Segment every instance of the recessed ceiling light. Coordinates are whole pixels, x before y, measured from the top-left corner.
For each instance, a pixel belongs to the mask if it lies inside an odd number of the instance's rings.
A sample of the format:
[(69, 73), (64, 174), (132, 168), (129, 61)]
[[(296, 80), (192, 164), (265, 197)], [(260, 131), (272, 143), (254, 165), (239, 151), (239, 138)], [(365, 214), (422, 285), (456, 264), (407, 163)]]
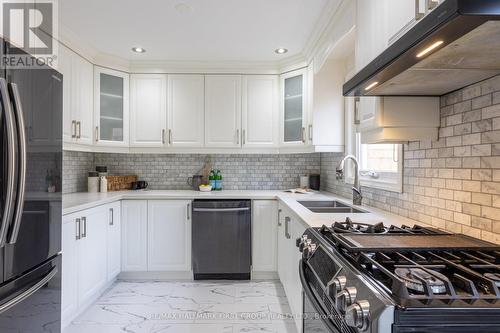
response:
[(278, 54), (284, 54), (288, 52), (288, 50), (284, 48), (279, 48), (274, 51), (274, 52)]
[(133, 52), (140, 53), (144, 53), (147, 51), (144, 48), (140, 47), (133, 47), (132, 50)]
[(177, 12), (181, 15), (186, 15), (190, 14), (193, 10), (193, 9), (189, 4), (183, 3), (179, 3), (174, 6), (174, 7)]
[(365, 88), (365, 91), (367, 91), (371, 89), (377, 85), (378, 85), (378, 82), (374, 82), (372, 83)]
[(444, 43), (445, 42), (441, 40), (434, 43), (420, 52), (421, 53), (418, 53), (416, 57), (419, 58), (420, 58), (426, 55)]

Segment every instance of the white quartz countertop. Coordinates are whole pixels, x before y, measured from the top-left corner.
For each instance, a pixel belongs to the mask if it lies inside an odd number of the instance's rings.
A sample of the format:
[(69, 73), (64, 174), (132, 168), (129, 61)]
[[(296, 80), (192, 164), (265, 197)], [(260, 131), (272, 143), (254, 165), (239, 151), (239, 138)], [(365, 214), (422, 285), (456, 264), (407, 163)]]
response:
[(114, 202), (120, 200), (143, 200), (166, 199), (199, 199), (212, 198), (266, 200), (278, 200), (288, 207), (306, 226), (318, 227), (324, 224), (329, 225), (336, 221), (344, 221), (347, 217), (351, 217), (353, 221), (371, 224), (382, 222), (387, 225), (395, 225), (399, 226), (403, 224), (412, 226), (416, 224), (424, 225), (422, 223), (368, 206), (355, 206), (367, 212), (354, 214), (344, 213), (313, 213), (297, 201), (318, 200), (337, 200), (346, 204), (351, 205), (350, 199), (339, 197), (327, 192), (318, 192), (311, 194), (294, 194), (276, 190), (272, 191), (262, 190), (225, 190), (218, 192), (205, 192), (181, 190), (140, 190), (138, 191), (125, 191), (102, 193), (75, 193), (63, 195), (63, 215), (69, 214), (97, 206)]

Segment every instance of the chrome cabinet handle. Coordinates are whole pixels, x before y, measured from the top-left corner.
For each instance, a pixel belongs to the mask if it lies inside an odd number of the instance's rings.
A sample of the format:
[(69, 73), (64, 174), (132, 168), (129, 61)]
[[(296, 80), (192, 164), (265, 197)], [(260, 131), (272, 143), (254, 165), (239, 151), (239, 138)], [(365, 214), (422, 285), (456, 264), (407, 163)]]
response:
[(76, 122), (74, 119), (72, 122), (72, 130), (71, 128), (72, 133), (71, 137), (74, 138), (76, 138), (77, 137), (76, 132), (77, 132), (76, 129)]
[(308, 129), (309, 141), (312, 142), (313, 140), (313, 134), (312, 130), (313, 126), (312, 128), (313, 125), (311, 123), (308, 127)]
[(109, 210), (110, 215), (109, 216), (110, 218), (109, 225), (112, 226), (114, 225), (114, 210), (115, 209), (111, 208)]
[(236, 144), (239, 145), (240, 143), (240, 131), (238, 128), (236, 131)]
[(165, 129), (162, 129), (161, 136), (161, 140), (163, 145), (165, 145)]
[(172, 131), (173, 130), (169, 129), (169, 135), (168, 144), (171, 145), (172, 143)]
[(11, 95), (11, 99), (13, 102), (13, 109), (17, 126), (18, 140), (18, 177), (17, 198), (15, 204), (15, 209), (13, 219), (13, 224), (8, 243), (12, 244), (16, 243), (22, 218), (26, 183), (26, 170), (27, 166), (26, 164), (27, 152), (26, 135), (24, 118), (18, 87), (16, 83), (9, 83), (9, 91)]
[(190, 213), (191, 209), (191, 205), (189, 202), (187, 205), (187, 220), (190, 220), (191, 216), (190, 218), (191, 211)]
[(53, 267), (42, 279), (24, 292), (13, 298), (0, 306), (0, 313), (6, 311), (16, 305), (20, 303), (35, 293), (42, 288), (56, 275), (58, 271), (57, 267)]
[(281, 214), (282, 210), (280, 209), (278, 209), (278, 226), (281, 227), (282, 225), (281, 218)]
[(86, 238), (87, 234), (87, 225), (86, 221), (87, 223), (86, 217), (82, 217), (81, 219), (83, 227), (83, 232), (81, 234), (81, 238)]
[(354, 101), (354, 125), (359, 125), (360, 123), (360, 97), (356, 97)]
[(81, 123), (82, 122), (78, 121), (76, 123), (78, 130), (77, 139), (80, 139), (81, 137)]
[(95, 142), (98, 142), (99, 140), (99, 128), (97, 125), (95, 128)]
[(415, 0), (415, 20), (417, 21), (421, 19), (425, 16), (425, 11), (423, 14), (420, 10), (420, 1), (422, 0)]
[(80, 240), (81, 238), (81, 220), (80, 218), (76, 218), (75, 221), (76, 232), (74, 233), (76, 234), (75, 237), (76, 240)]
[(16, 182), (16, 170), (15, 172), (16, 164), (16, 153), (15, 148), (17, 145), (15, 131), (15, 121), (8, 92), (7, 83), (4, 78), (0, 78), (0, 94), (2, 106), (5, 115), (4, 115), (6, 127), (6, 137), (7, 141), (6, 150), (6, 162), (5, 160), (7, 177), (5, 180), (6, 182), (6, 189), (3, 210), (2, 221), (0, 227), (0, 247), (5, 246), (5, 235), (10, 222), (12, 218), (15, 207), (15, 202), (14, 197)]
[(291, 236), (289, 233), (289, 223), (291, 219), (287, 216), (286, 218), (285, 216), (285, 236), (288, 240), (289, 238), (290, 240)]
[(305, 143), (306, 142), (305, 133), (305, 129), (306, 128), (302, 127), (302, 142)]
[(246, 143), (246, 131), (244, 128), (242, 131), (242, 144), (245, 145)]

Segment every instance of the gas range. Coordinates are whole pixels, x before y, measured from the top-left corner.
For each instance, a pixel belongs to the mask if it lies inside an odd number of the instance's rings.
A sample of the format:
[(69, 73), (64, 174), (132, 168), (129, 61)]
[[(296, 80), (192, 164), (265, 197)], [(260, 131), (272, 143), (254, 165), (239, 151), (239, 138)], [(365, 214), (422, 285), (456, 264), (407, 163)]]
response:
[(296, 244), (302, 253), (300, 276), (304, 291), (306, 308), (304, 315), (304, 333), (318, 325), (307, 321), (309, 311), (318, 314), (326, 328), (314, 332), (397, 332), (500, 332), (500, 247), (465, 235), (446, 233), (436, 229), (419, 226), (386, 226), (382, 223), (371, 225), (348, 220), (319, 228), (309, 228)]

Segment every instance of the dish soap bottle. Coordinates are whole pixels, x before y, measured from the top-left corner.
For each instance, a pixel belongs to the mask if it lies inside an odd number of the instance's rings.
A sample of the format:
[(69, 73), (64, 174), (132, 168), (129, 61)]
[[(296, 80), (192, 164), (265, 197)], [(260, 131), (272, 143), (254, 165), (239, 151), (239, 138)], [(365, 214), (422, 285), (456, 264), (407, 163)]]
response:
[(212, 191), (217, 189), (216, 188), (215, 173), (213, 169), (210, 172), (208, 179), (209, 179), (209, 184), (211, 185), (212, 189)]
[(217, 170), (215, 175), (216, 189), (217, 191), (221, 191), (222, 189), (222, 175), (220, 171), (221, 170)]

